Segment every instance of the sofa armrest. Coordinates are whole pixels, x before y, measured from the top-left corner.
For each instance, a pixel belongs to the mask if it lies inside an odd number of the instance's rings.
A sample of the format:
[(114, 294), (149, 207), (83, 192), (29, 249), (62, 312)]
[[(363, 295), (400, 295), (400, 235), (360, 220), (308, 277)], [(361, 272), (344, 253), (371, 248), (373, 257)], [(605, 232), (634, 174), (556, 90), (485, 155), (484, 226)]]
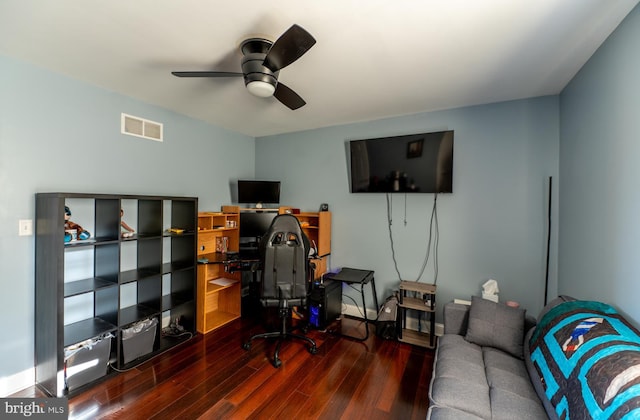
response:
[(444, 305), (444, 333), (449, 334), (466, 335), (470, 306), (451, 302)]
[(525, 324), (524, 331), (525, 335), (529, 330), (537, 325), (537, 319), (531, 315), (527, 313), (526, 312), (525, 319)]

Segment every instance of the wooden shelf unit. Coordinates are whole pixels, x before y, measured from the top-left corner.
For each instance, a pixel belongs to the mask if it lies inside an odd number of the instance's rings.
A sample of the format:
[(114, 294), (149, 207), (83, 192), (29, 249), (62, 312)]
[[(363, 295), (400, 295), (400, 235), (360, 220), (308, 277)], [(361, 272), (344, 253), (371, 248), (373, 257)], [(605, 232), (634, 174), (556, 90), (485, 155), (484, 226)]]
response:
[(216, 241), (226, 237), (228, 241), (227, 246), (227, 252), (237, 252), (239, 248), (239, 213), (207, 212), (198, 212), (198, 254), (206, 254), (214, 252), (225, 253), (216, 248)]
[[(198, 242), (197, 247), (198, 259), (206, 259), (208, 263), (199, 263), (197, 273), (197, 303), (196, 326), (197, 331), (204, 334), (216, 329), (240, 317), (241, 313), (241, 272), (229, 273), (225, 271), (226, 252), (239, 252), (239, 213), (215, 212), (199, 212), (198, 217)], [(224, 286), (217, 285), (210, 282), (219, 279), (229, 279), (231, 284)], [(221, 243), (225, 243), (225, 249), (221, 249)]]
[(317, 248), (319, 257), (323, 257), (331, 253), (331, 213), (330, 211), (312, 213), (308, 212), (296, 214), (293, 215), (299, 220), (303, 230), (311, 242), (315, 244)]
[(331, 212), (327, 211), (317, 212), (307, 212), (293, 213), (292, 207), (279, 207), (279, 214), (291, 214), (299, 220), (302, 230), (308, 238), (312, 245), (316, 247), (318, 252), (318, 257), (312, 261), (315, 265), (314, 278), (319, 279), (327, 270), (328, 265), (327, 261), (328, 257), (331, 253)]
[[(186, 332), (195, 333), (196, 235), (197, 198), (73, 193), (40, 193), (36, 195), (35, 330), (35, 369), (36, 385), (51, 396), (71, 395), (91, 385), (94, 380), (68, 382), (64, 349), (73, 345), (112, 334), (108, 363), (114, 370), (105, 369), (109, 375), (116, 370), (128, 369), (184, 341), (190, 337), (163, 336), (161, 325), (179, 319)], [(158, 322), (151, 352), (125, 364), (122, 331), (135, 322), (154, 317)], [(90, 240), (65, 242), (65, 205), (73, 211), (71, 219), (92, 234)], [(124, 218), (136, 227), (136, 234), (128, 239), (121, 236), (121, 210), (127, 208)], [(180, 234), (166, 232), (170, 227), (183, 230)]]
[[(398, 305), (400, 309), (400, 320), (401, 324), (399, 334), (399, 341), (428, 348), (435, 348), (435, 309), (436, 285), (411, 281), (401, 281), (400, 286), (400, 297)], [(407, 329), (407, 311), (416, 311), (419, 324), (423, 315), (429, 320), (429, 332), (421, 332)]]

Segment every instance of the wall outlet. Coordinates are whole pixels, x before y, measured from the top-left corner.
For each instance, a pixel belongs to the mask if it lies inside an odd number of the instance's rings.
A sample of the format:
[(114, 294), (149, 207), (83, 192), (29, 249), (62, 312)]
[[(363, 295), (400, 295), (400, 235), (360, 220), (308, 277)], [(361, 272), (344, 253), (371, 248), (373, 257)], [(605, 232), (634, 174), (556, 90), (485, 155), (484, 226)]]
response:
[(19, 236), (29, 236), (33, 235), (33, 221), (30, 219), (21, 219), (23, 220), (19, 220)]

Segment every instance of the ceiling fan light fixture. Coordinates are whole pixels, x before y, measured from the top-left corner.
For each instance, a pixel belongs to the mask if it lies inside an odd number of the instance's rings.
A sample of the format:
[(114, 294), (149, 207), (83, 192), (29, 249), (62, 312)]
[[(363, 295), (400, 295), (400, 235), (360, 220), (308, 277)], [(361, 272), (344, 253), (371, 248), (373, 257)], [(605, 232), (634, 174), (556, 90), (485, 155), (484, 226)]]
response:
[(284, 105), (292, 110), (298, 109), (307, 103), (290, 88), (283, 84), (278, 82), (279, 71), (294, 62), (307, 52), (316, 42), (312, 35), (299, 26), (294, 24), (274, 42), (264, 38), (248, 38), (241, 44), (240, 49), (243, 56), (241, 63), (242, 73), (234, 72), (208, 71), (191, 71), (171, 72), (178, 77), (243, 77), (247, 90), (254, 96), (264, 98), (273, 97)]
[(250, 81), (246, 86), (249, 92), (255, 96), (264, 98), (273, 96), (276, 87), (272, 84), (264, 81)]

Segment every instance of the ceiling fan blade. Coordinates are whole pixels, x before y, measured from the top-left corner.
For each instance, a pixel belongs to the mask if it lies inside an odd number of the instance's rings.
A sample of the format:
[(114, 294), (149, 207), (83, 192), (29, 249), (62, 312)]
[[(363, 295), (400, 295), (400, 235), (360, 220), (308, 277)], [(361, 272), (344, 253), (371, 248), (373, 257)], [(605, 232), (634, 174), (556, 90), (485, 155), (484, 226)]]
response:
[(315, 38), (304, 29), (295, 24), (277, 39), (265, 57), (263, 65), (275, 72), (287, 66), (295, 61), (307, 52), (316, 42)]
[(292, 110), (295, 110), (305, 105), (306, 103), (298, 94), (288, 87), (282, 83), (278, 82), (273, 96), (277, 99), (283, 104)]
[(178, 77), (230, 77), (243, 76), (243, 73), (233, 72), (204, 71), (176, 71), (171, 73)]

